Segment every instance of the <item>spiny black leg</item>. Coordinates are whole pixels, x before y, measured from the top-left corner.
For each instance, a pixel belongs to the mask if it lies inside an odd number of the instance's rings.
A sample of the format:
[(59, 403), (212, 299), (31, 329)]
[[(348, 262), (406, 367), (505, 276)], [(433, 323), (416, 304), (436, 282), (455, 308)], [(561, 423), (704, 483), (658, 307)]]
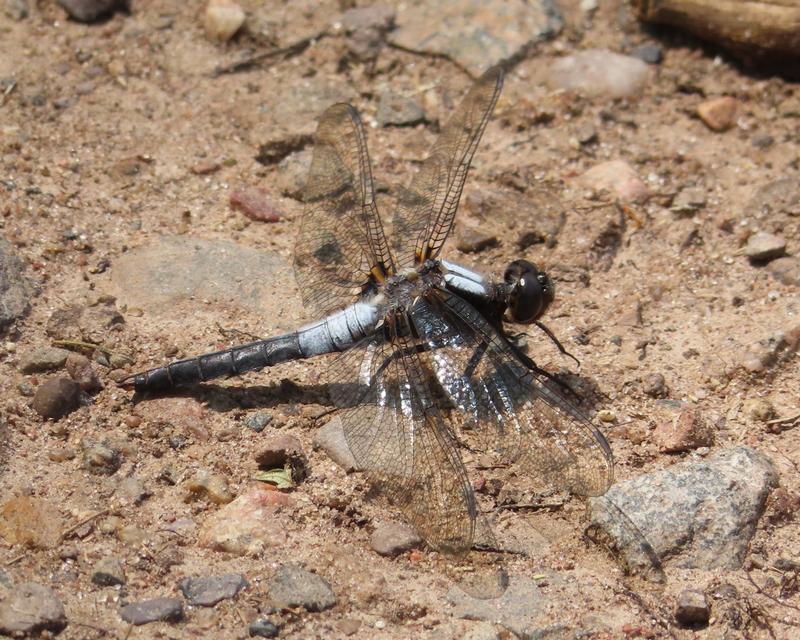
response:
[(536, 320), (534, 324), (547, 335), (556, 346), (561, 353), (571, 358), (575, 361), (578, 366), (580, 366), (580, 362), (574, 355), (567, 351), (562, 344), (549, 328), (540, 321)]

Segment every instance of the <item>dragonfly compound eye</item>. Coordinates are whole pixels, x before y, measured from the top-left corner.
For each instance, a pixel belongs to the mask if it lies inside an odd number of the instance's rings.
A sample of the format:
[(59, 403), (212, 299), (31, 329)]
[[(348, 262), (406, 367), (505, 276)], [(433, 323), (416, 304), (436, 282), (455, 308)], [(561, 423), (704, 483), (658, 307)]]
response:
[(508, 294), (508, 310), (510, 318), (513, 322), (525, 324), (531, 323), (539, 319), (545, 312), (554, 299), (555, 292), (553, 283), (547, 274), (538, 270), (534, 264), (524, 260), (520, 259), (512, 262), (506, 270), (504, 277)]

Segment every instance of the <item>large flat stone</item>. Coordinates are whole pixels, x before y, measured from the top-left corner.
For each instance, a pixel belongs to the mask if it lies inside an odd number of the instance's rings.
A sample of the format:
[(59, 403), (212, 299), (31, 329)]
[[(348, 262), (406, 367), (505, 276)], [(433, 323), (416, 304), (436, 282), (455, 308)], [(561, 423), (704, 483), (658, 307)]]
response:
[(393, 44), (410, 50), (445, 56), (451, 59), (476, 76), (495, 64), (521, 58), (534, 43), (550, 38), (561, 29), (562, 23), (554, 4), (543, 0), (527, 2), (520, 0), (499, 1), (457, 0), (433, 3), (415, 0), (398, 5), (396, 19), (397, 29), (390, 34), (389, 41)]
[(259, 312), (275, 312), (276, 303), (289, 295), (295, 295), (291, 264), (275, 252), (250, 248), (227, 241), (198, 239), (184, 236), (166, 236), (128, 252), (114, 263), (112, 280), (117, 289), (119, 302), (158, 314), (174, 313), (174, 304), (193, 298), (210, 301), (215, 304)]

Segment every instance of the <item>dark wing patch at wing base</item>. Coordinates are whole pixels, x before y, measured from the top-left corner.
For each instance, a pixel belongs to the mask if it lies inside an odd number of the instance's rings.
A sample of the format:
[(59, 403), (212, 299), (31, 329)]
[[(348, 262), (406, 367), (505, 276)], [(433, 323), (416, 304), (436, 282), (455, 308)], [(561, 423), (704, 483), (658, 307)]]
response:
[(304, 193), (305, 207), (295, 248), (294, 263), (295, 273), (304, 304), (317, 314), (323, 316), (354, 302), (368, 279), (375, 264), (392, 265), (392, 260), (376, 206), (372, 174), (362, 122), (354, 108), (346, 104), (337, 104), (328, 108), (321, 116), (316, 133), (313, 157)]

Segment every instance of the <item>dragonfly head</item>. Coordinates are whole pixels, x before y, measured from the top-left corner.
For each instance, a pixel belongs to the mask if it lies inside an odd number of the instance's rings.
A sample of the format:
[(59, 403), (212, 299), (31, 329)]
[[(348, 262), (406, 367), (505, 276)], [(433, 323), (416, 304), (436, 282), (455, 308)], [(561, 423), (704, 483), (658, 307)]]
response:
[(532, 263), (522, 259), (518, 259), (510, 263), (505, 272), (504, 278), (508, 297), (508, 313), (512, 322), (523, 324), (529, 324), (539, 319), (545, 312), (554, 299), (555, 289), (553, 282), (545, 272), (541, 271)]

